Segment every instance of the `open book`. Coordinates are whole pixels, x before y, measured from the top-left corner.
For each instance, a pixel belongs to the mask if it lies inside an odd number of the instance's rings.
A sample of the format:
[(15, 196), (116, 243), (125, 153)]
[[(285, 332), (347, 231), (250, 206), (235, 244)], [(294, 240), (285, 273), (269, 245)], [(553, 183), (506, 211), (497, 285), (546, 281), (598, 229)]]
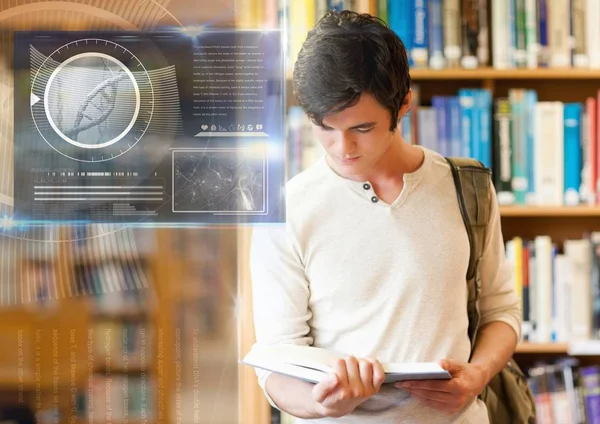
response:
[[(286, 375), (317, 384), (328, 374), (334, 372), (335, 361), (344, 357), (328, 350), (315, 347), (290, 344), (279, 344), (270, 346), (260, 347), (254, 346), (241, 361), (241, 363), (254, 367)], [(451, 379), (451, 374), (435, 362), (416, 362), (412, 363), (382, 363), (386, 377), (383, 383), (391, 383), (406, 380), (444, 379)]]

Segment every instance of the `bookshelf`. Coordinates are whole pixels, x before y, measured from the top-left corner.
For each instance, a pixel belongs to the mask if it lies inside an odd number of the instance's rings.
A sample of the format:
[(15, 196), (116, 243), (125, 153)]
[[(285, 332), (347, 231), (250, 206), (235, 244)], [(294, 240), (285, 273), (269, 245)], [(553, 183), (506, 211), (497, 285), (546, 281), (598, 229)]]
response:
[[(203, 229), (143, 229), (127, 230), (96, 237), (92, 233), (62, 236), (64, 241), (52, 257), (39, 254), (14, 259), (21, 265), (13, 291), (19, 302), (0, 308), (0, 344), (15, 347), (0, 350), (0, 401), (10, 394), (12, 404), (26, 404), (41, 416), (58, 415), (58, 422), (89, 423), (156, 423), (193, 422), (201, 411), (211, 410), (213, 419), (219, 422), (234, 422), (243, 415), (233, 406), (238, 398), (237, 355), (235, 318), (236, 278), (236, 231)], [(130, 401), (139, 392), (133, 383), (145, 381), (147, 405), (141, 415), (139, 402), (134, 410), (119, 416), (118, 411), (123, 407), (125, 377)], [(31, 265), (43, 266), (53, 283), (36, 302), (33, 297), (39, 281), (33, 278)], [(133, 267), (134, 283), (121, 280), (114, 266)], [(114, 403), (98, 402), (108, 394)], [(126, 302), (134, 292), (137, 303)], [(32, 294), (32, 301), (27, 301), (28, 286)], [(35, 250), (16, 246), (15, 251)], [(76, 413), (72, 411), (74, 398), (77, 404)], [(88, 410), (93, 395), (95, 404)], [(219, 397), (213, 390), (219, 386)], [(115, 290), (104, 289), (111, 285)]]
[(544, 217), (565, 218), (588, 217), (600, 217), (600, 207), (596, 206), (581, 206), (565, 207), (557, 206), (553, 207), (513, 206), (502, 206), (500, 209), (501, 216), (506, 218), (511, 217), (526, 217), (539, 218)]
[(439, 70), (427, 69), (414, 69), (410, 72), (411, 78), (415, 81), (450, 80), (491, 80), (495, 81), (500, 80), (550, 80), (554, 81), (561, 80), (598, 80), (600, 77), (600, 69), (554, 68), (520, 69), (497, 69), (490, 67), (485, 67), (474, 69), (443, 69)]
[[(498, 69), (488, 64), (474, 69), (452, 68), (438, 70), (414, 67), (410, 70), (413, 85), (419, 87), (419, 101), (430, 106), (433, 96), (455, 96), (460, 88), (482, 88), (490, 91), (493, 99), (507, 97), (512, 88), (535, 89), (539, 101), (579, 102), (584, 104), (588, 97), (597, 97), (600, 78), (600, 68), (546, 67)], [(500, 206), (502, 226), (505, 241), (514, 237), (533, 238), (538, 235), (550, 235), (561, 250), (566, 240), (580, 239), (583, 234), (600, 230), (600, 206), (531, 206)], [(516, 348), (515, 359), (525, 368), (541, 362), (553, 362), (558, 359), (569, 356), (577, 358), (581, 365), (600, 364), (600, 347), (591, 341), (585, 346), (568, 343), (541, 343), (523, 342)], [(256, 424), (267, 424), (271, 417), (260, 389), (254, 382), (255, 376), (243, 370), (240, 374), (249, 379), (243, 389), (241, 403), (247, 405), (246, 411)], [(307, 21), (315, 11), (311, 9), (305, 16), (288, 16), (293, 29), (289, 37), (302, 38), (306, 35), (304, 30), (315, 23)], [(244, 352), (252, 343), (251, 307), (246, 299), (242, 329), (244, 340), (242, 347)], [(489, 44), (490, 64), (493, 60), (492, 47), (495, 41), (491, 13), (492, 2), (487, 0), (487, 26), (490, 35)], [(291, 94), (291, 64), (287, 71), (287, 91)], [(243, 296), (249, 296), (249, 283), (244, 280)], [(316, 2), (317, 12), (323, 1), (306, 1), (313, 7)], [(287, 100), (287, 107), (296, 106), (290, 94)], [(361, 3), (342, 1), (344, 8)], [(247, 261), (242, 257), (240, 269), (247, 269)], [(243, 241), (239, 252), (245, 252), (247, 247)], [(566, 40), (570, 34), (564, 34)]]

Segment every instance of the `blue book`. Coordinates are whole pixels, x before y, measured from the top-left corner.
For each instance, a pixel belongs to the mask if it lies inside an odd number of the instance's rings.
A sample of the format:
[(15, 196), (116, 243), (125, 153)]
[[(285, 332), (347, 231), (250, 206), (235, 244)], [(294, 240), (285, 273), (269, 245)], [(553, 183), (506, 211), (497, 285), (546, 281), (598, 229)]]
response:
[(479, 139), (474, 141), (478, 144), (476, 159), (482, 162), (487, 168), (492, 169), (492, 95), (490, 90), (482, 89), (477, 92), (476, 100), (479, 123), (478, 129)]
[(527, 157), (527, 127), (525, 109), (525, 89), (509, 89), (509, 98), (512, 114), (512, 121), (510, 139), (511, 137), (512, 167), (512, 187), (515, 198), (515, 203), (519, 205), (526, 205), (526, 196), (529, 189), (529, 173), (527, 169), (528, 160)]
[(405, 141), (409, 144), (414, 144), (413, 140), (412, 139), (412, 126), (411, 113), (407, 113), (402, 119), (401, 122), (401, 133)]
[(429, 24), (429, 66), (433, 69), (441, 69), (445, 67), (445, 61), (443, 41), (443, 30), (442, 17), (443, 11), (442, 4), (442, 0), (429, 0), (429, 18), (428, 16)]
[(461, 156), (461, 111), (458, 96), (447, 97), (446, 104), (446, 109), (447, 127), (449, 131), (449, 142), (450, 146), (449, 155), (452, 156), (457, 157)]
[(474, 89), (461, 89), (458, 94), (460, 109), (460, 122), (461, 144), (461, 151), (460, 156), (465, 157), (472, 157), (473, 116), (474, 104)]
[(389, 26), (399, 37), (402, 41), (406, 49), (408, 56), (410, 66), (413, 65), (411, 54), (412, 46), (414, 22), (414, 0), (388, 0), (388, 20)]
[(420, 68), (424, 68), (428, 66), (428, 15), (427, 0), (413, 0), (413, 7), (414, 25), (412, 34), (413, 36), (411, 50), (411, 55), (413, 66)]
[(546, 67), (549, 65), (548, 48), (548, 36), (547, 32), (548, 24), (548, 15), (547, 4), (546, 0), (538, 0), (538, 34), (539, 40), (538, 40), (540, 52), (538, 63), (539, 67)]
[(582, 153), (581, 142), (581, 132), (582, 104), (578, 103), (566, 103), (564, 106), (564, 185), (565, 195), (564, 200), (566, 205), (576, 205), (580, 203), (580, 199), (579, 192), (581, 184)]
[(432, 96), (432, 105), (435, 111), (438, 143), (438, 149), (440, 154), (444, 156), (451, 156), (449, 138), (449, 132), (447, 126), (448, 120), (446, 116), (446, 97), (442, 96)]
[(330, 10), (341, 11), (345, 9), (345, 0), (327, 0), (327, 4), (328, 10)]
[(527, 164), (529, 184), (526, 196), (526, 203), (531, 205), (534, 201), (535, 193), (535, 171), (534, 167), (535, 159), (535, 108), (538, 101), (537, 92), (534, 90), (527, 90), (525, 94), (525, 99), (526, 131), (526, 154), (527, 158), (526, 160)]

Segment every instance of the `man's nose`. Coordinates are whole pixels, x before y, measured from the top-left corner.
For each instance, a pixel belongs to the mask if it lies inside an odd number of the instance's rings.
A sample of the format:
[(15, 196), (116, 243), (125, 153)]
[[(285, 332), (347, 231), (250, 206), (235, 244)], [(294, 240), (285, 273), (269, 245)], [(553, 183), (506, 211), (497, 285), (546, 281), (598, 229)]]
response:
[(345, 157), (351, 156), (354, 152), (356, 148), (356, 143), (350, 135), (346, 133), (342, 133), (339, 137), (337, 142), (338, 146), (338, 150), (340, 157), (344, 158)]

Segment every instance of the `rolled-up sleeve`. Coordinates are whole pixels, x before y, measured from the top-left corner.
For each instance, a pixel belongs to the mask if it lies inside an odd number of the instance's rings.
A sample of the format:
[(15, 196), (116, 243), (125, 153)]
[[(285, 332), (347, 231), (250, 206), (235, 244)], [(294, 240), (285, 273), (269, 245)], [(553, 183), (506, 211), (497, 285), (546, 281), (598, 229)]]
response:
[[(268, 345), (280, 343), (290, 343), (310, 346), (314, 342), (310, 334), (309, 320), (312, 316), (308, 306), (310, 291), (297, 245), (288, 224), (277, 228), (256, 228), (253, 233), (250, 256), (250, 268), (253, 302), (253, 311), (256, 345)], [(259, 384), (271, 405), (278, 408), (265, 390), (266, 381), (272, 372), (256, 369)]]
[(488, 226), (481, 267), (481, 286), (480, 301), (481, 325), (496, 321), (504, 322), (513, 328), (519, 340), (521, 339), (522, 308), (521, 299), (515, 290), (513, 271), (506, 257), (503, 237), (501, 228), (500, 215), (495, 191), (492, 186), (491, 203), (491, 218)]

